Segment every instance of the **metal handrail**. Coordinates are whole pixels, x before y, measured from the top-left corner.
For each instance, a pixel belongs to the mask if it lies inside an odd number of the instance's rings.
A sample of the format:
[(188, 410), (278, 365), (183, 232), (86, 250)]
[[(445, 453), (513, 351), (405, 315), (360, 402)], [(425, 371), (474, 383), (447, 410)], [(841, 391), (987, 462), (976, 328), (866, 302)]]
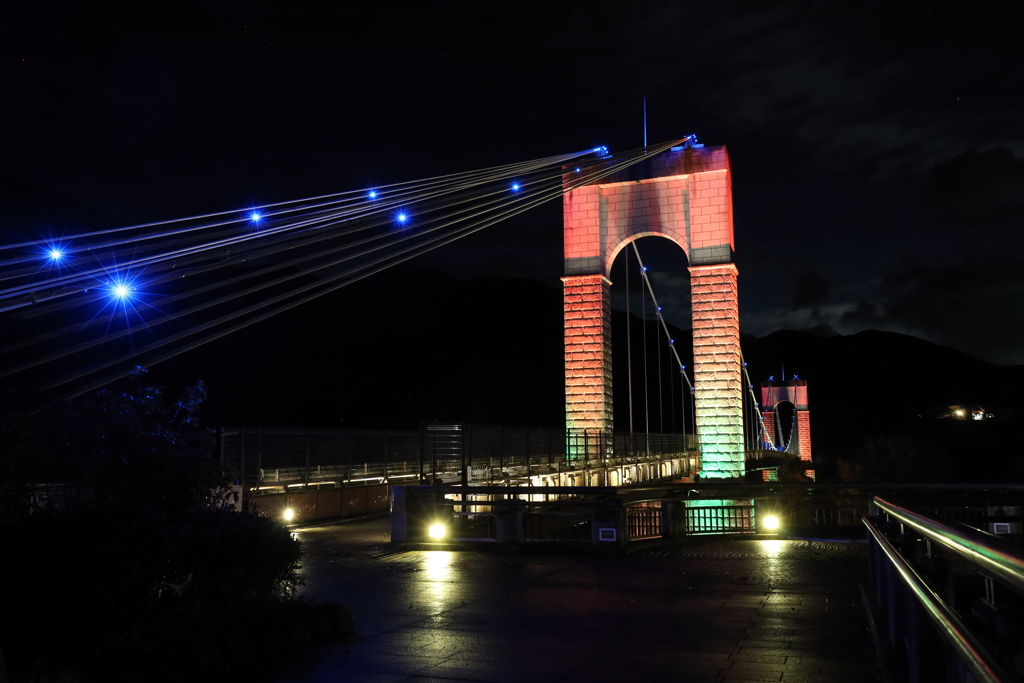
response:
[(999, 581), (1020, 595), (1024, 595), (1024, 548), (999, 537), (952, 520), (930, 518), (875, 496), (874, 503), (880, 510), (930, 540), (941, 545), (974, 562), (980, 572), (992, 579)]
[(940, 634), (957, 652), (973, 674), (976, 680), (994, 683), (1002, 683), (1017, 680), (1003, 668), (966, 627), (957, 613), (946, 604), (924, 581), (867, 517), (863, 519), (864, 523), (870, 533), (911, 590), (937, 628)]

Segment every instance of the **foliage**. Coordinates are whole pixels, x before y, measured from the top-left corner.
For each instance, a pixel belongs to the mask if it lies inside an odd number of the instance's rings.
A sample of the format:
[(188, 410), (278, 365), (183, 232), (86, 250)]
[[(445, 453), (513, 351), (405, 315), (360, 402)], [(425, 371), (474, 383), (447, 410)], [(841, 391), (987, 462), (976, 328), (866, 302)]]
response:
[(952, 480), (957, 482), (964, 479), (953, 470), (950, 454), (946, 449), (933, 441), (909, 435), (866, 436), (858, 448), (847, 458), (839, 459), (839, 476), (846, 481), (922, 482)]
[(131, 390), (118, 392), (107, 390), (52, 406), (26, 418), (8, 419), (0, 429), (0, 461), (4, 461), (4, 483), (21, 487), (42, 487), (47, 494), (44, 505), (72, 508), (87, 507), (109, 509), (140, 506), (171, 515), (190, 506), (216, 504), (216, 491), (224, 491), (226, 482), (212, 453), (217, 439), (214, 432), (199, 425), (198, 414), (206, 393), (202, 382), (187, 389), (179, 401), (168, 403), (161, 388), (143, 385), (144, 370), (140, 368), (131, 377)]
[(808, 463), (800, 459), (799, 455), (788, 453), (779, 453), (778, 481), (783, 482), (809, 482), (813, 481), (804, 473), (808, 470)]
[(301, 582), (297, 575), (301, 546), (277, 521), (236, 512), (220, 492), (228, 486), (215, 454), (215, 433), (202, 427), (197, 418), (205, 394), (202, 383), (187, 390), (179, 401), (168, 403), (161, 389), (142, 385), (140, 371), (127, 392), (105, 391), (58, 405), (27, 418), (9, 419), (0, 427), (0, 490), (17, 495), (44, 492), (32, 506), (7, 505), (0, 517), (0, 581), (9, 588), (0, 595), (0, 641), (13, 669), (56, 656), (79, 662), (113, 643), (144, 644), (148, 634), (184, 631), (202, 615), (233, 613), (290, 597)]

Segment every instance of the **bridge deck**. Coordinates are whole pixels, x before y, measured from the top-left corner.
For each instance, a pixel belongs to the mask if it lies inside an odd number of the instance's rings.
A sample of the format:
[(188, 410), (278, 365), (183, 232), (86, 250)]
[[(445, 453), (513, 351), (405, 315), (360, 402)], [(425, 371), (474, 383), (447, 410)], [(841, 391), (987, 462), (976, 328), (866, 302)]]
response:
[(508, 682), (663, 680), (708, 681), (877, 681), (875, 658), (857, 585), (866, 569), (864, 545), (704, 539), (685, 546), (653, 549), (626, 557), (418, 551), (387, 555), (387, 519), (375, 519), (301, 531), (308, 555), (304, 570), (309, 595), (342, 601), (352, 607), (360, 633), (351, 640), (310, 651), (287, 670), (267, 677), (267, 681), (416, 681), (449, 680)]

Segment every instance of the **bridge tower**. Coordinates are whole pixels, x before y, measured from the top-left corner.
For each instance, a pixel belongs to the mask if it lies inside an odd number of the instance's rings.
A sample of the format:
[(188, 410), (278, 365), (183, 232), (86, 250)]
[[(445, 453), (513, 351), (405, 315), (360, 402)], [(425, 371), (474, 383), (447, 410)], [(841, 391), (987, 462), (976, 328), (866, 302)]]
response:
[[(782, 435), (776, 433), (776, 411), (780, 403), (789, 402), (794, 406), (792, 431), (786, 452), (798, 455), (801, 461), (812, 461), (809, 406), (808, 402), (807, 381), (797, 378), (781, 381), (771, 379), (761, 383), (762, 400), (761, 405), (762, 415), (767, 437), (778, 447), (787, 446), (787, 444), (781, 442)], [(808, 477), (813, 478), (813, 469), (804, 472)]]
[(628, 169), (568, 192), (564, 197), (564, 293), (566, 424), (569, 429), (599, 429), (609, 433), (613, 430), (610, 295), (610, 271), (616, 255), (633, 240), (654, 234), (671, 240), (683, 249), (690, 263), (697, 433), (702, 453), (703, 477), (740, 478), (744, 475), (741, 368), (737, 292), (737, 269), (733, 262), (734, 244), (730, 165), (726, 147), (686, 146), (656, 155)]

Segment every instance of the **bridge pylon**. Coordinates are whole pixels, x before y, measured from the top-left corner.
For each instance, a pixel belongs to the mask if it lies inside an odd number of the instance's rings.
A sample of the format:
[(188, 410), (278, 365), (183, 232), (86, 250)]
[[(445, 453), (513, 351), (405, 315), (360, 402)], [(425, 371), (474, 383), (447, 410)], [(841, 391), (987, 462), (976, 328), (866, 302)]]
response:
[[(774, 444), (777, 448), (796, 455), (803, 461), (810, 463), (812, 459), (809, 406), (807, 381), (797, 378), (781, 381), (771, 379), (761, 383), (762, 401), (762, 417), (768, 442)], [(777, 429), (779, 404), (786, 402), (792, 404), (793, 414), (793, 422), (788, 441), (783, 444), (783, 435)], [(806, 470), (805, 475), (814, 480), (814, 470)]]
[(610, 269), (617, 254), (633, 240), (652, 235), (668, 238), (684, 249), (690, 265), (694, 350), (694, 377), (697, 432), (702, 455), (702, 476), (713, 478), (742, 478), (744, 473), (741, 360), (740, 356), (736, 266), (733, 262), (734, 242), (730, 165), (726, 148), (685, 145), (657, 155), (622, 171), (564, 194), (564, 295), (566, 426), (570, 429), (613, 430), (610, 303)]

